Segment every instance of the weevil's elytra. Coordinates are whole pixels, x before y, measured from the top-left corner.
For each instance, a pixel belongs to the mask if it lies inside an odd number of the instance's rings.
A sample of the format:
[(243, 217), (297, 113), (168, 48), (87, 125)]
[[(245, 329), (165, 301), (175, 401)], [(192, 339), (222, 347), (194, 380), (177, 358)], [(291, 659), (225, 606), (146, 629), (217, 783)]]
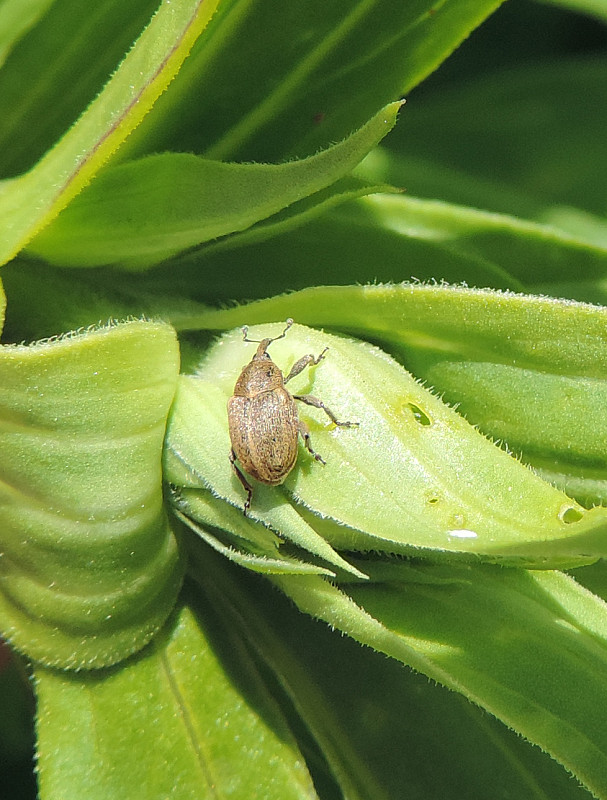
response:
[(284, 385), (308, 366), (317, 364), (323, 359), (328, 348), (324, 349), (319, 356), (305, 355), (294, 364), (286, 378), (267, 352), (269, 344), (284, 337), (293, 323), (293, 319), (288, 319), (284, 330), (279, 336), (260, 340), (252, 340), (247, 337), (248, 329), (243, 327), (243, 341), (259, 343), (257, 350), (251, 361), (244, 367), (235, 385), (234, 394), (228, 402), (228, 422), (232, 448), (229, 461), (247, 494), (244, 509), (245, 516), (250, 507), (253, 489), (237, 465), (236, 460), (246, 473), (262, 483), (276, 485), (282, 483), (295, 465), (297, 455), (298, 433), (302, 436), (306, 448), (315, 459), (323, 464), (325, 460), (311, 448), (309, 429), (299, 419), (295, 399), (323, 410), (336, 426), (353, 427), (359, 424), (339, 421), (328, 407), (319, 399), (309, 395), (291, 395)]

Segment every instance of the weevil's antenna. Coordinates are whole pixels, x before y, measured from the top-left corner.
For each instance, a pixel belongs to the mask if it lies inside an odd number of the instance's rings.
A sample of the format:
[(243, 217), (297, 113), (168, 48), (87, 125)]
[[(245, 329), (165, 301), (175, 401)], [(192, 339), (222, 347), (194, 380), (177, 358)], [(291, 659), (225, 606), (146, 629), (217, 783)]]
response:
[(286, 334), (292, 325), (294, 321), (291, 317), (286, 320), (286, 326), (282, 333), (278, 336), (271, 338), (260, 340), (252, 340), (248, 338), (248, 326), (242, 326), (243, 338), (244, 342), (258, 343), (262, 342), (266, 344), (266, 348), (270, 343), (283, 338), (287, 335)]

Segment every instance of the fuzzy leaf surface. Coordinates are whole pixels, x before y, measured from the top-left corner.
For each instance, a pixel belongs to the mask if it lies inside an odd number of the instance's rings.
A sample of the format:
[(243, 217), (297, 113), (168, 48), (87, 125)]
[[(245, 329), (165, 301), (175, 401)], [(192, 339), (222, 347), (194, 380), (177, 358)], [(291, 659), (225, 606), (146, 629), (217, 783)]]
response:
[[(303, 520), (336, 550), (374, 550), (413, 554), (422, 548), (425, 554), (478, 557), (501, 563), (548, 568), (597, 560), (605, 551), (606, 509), (585, 510), (483, 437), (458, 414), (423, 387), (389, 356), (373, 346), (293, 325), (285, 338), (271, 344), (272, 357), (285, 373), (305, 353), (317, 354), (329, 347), (325, 360), (296, 377), (288, 389), (296, 395), (312, 393), (322, 399), (341, 420), (359, 422), (360, 428), (336, 428), (319, 410), (301, 405), (300, 415), (310, 429), (313, 447), (328, 462), (323, 467), (303, 451), (282, 489), (255, 483), (251, 516), (292, 539), (286, 517), (279, 521), (277, 513), (292, 514), (291, 500), (304, 506), (294, 517), (300, 526)], [(176, 454), (186, 476), (192, 474), (216, 496), (243, 508), (243, 488), (230, 470), (226, 404), (242, 368), (254, 354), (252, 346), (242, 341), (242, 333), (234, 330), (208, 351), (195, 376), (184, 378), (173, 408), (167, 439), (168, 451)], [(281, 333), (284, 324), (251, 328), (249, 334), (254, 340)], [(166, 478), (177, 485), (188, 485), (183, 476), (169, 472)]]
[(342, 592), (321, 578), (286, 576), (272, 578), (300, 608), (363, 643), (389, 655), (468, 697), (540, 747), (571, 771), (598, 798), (607, 793), (607, 744), (603, 711), (607, 689), (605, 680), (607, 657), (607, 613), (606, 604), (563, 573), (475, 567), (395, 565), (391, 579), (384, 573), (384, 582), (371, 581)]
[(420, 378), (432, 385), (488, 435), (505, 441), (514, 452), (520, 453), (549, 480), (591, 507), (607, 499), (607, 466), (604, 459), (606, 437), (604, 409), (607, 395), (606, 308), (577, 302), (456, 287), (405, 284), (361, 287), (317, 287), (223, 311), (202, 311), (188, 320), (202, 327), (220, 327), (292, 316), (307, 324), (335, 326), (384, 343)]
[(234, 631), (220, 629), (210, 609), (194, 606), (180, 608), (164, 634), (140, 655), (118, 669), (68, 675), (38, 667), (36, 681), (39, 704), (38, 716), (40, 800), (62, 800), (67, 797), (86, 797), (92, 800), (106, 800), (110, 797), (128, 797), (134, 800), (161, 800), (173, 796), (185, 800), (266, 798), (270, 800), (316, 800), (317, 796), (298, 748), (275, 702), (264, 683), (253, 660)]
[(175, 332), (164, 323), (133, 322), (102, 328), (29, 346), (6, 345), (0, 348), (0, 453), (0, 632), (31, 659), (66, 668), (89, 668), (115, 663), (142, 647), (160, 628), (173, 607), (184, 569), (177, 541), (164, 509), (161, 484), (161, 454), (167, 416), (176, 386), (179, 358)]
[(206, 25), (218, 0), (164, 0), (149, 24), (102, 91), (65, 135), (26, 174), (4, 181), (0, 186), (0, 227), (6, 232), (0, 244), (0, 264), (8, 261), (39, 231), (55, 217), (91, 179), (97, 171), (141, 120), (176, 73), (197, 37)]
[(191, 154), (167, 153), (108, 168), (50, 225), (29, 246), (28, 251), (57, 265), (94, 266), (109, 263), (136, 266), (151, 265), (187, 248), (246, 228), (296, 202), (323, 189), (348, 174), (393, 126), (401, 103), (393, 103), (380, 112), (364, 126), (340, 143), (306, 159), (279, 164), (231, 164), (207, 160)]

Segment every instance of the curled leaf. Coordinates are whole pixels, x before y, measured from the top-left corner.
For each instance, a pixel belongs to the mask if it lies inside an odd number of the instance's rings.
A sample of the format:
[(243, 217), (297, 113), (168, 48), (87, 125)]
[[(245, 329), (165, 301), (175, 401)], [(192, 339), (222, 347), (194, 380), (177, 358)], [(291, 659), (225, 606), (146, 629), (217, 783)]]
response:
[[(263, 532), (252, 534), (250, 523), (266, 526), (299, 547), (335, 567), (360, 577), (364, 576), (338, 554), (331, 546), (309, 523), (304, 520), (288, 499), (268, 486), (260, 485), (256, 493), (256, 505), (251, 509), (249, 521), (242, 514), (244, 500), (241, 487), (229, 465), (230, 442), (227, 427), (225, 396), (219, 386), (194, 376), (181, 376), (168, 427), (165, 454), (165, 478), (176, 487), (203, 487), (211, 491), (214, 496), (239, 508), (240, 516), (236, 521), (233, 515), (223, 525), (224, 529), (238, 536), (246, 552), (260, 555), (260, 543), (266, 536)], [(206, 526), (209, 522), (195, 497), (190, 497), (186, 494), (185, 513)], [(271, 539), (263, 545), (266, 556), (272, 543)]]
[(175, 388), (179, 360), (175, 333), (168, 325), (133, 321), (27, 346), (6, 346), (0, 349), (0, 454), (0, 632), (29, 657), (47, 664), (74, 668), (103, 666), (116, 662), (142, 647), (162, 624), (172, 608), (181, 582), (182, 568), (177, 542), (164, 510), (161, 489), (161, 451), (167, 415)]

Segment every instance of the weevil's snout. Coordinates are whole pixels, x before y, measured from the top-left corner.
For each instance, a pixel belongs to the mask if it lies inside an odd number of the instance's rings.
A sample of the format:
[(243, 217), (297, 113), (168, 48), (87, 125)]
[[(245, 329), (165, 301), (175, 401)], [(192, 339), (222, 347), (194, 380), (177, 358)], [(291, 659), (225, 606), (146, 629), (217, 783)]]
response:
[(274, 341), (272, 338), (266, 338), (260, 342), (253, 360), (271, 360), (269, 354), (267, 353), (267, 349), (271, 342)]

